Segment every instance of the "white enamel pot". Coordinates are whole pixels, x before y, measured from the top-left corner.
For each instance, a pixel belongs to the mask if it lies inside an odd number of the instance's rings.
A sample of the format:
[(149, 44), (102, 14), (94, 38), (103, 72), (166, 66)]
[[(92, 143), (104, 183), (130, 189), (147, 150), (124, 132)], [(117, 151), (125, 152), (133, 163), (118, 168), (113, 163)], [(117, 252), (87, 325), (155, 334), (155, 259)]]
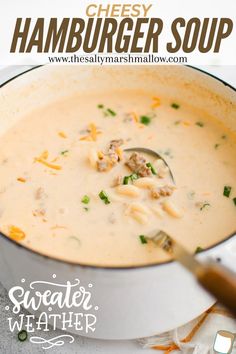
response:
[[(193, 319), (212, 305), (215, 301), (197, 283), (193, 277), (176, 262), (168, 262), (162, 264), (131, 268), (112, 268), (92, 267), (88, 265), (71, 264), (36, 253), (23, 247), (1, 234), (0, 239), (0, 280), (7, 290), (18, 283), (22, 278), (26, 278), (26, 283), (37, 280), (52, 280), (52, 274), (57, 274), (57, 281), (63, 283), (68, 280), (73, 281), (76, 277), (85, 285), (92, 283), (92, 302), (98, 306), (96, 331), (88, 334), (84, 331), (77, 334), (96, 338), (111, 339), (129, 339), (154, 335), (177, 327)], [(0, 89), (0, 135), (16, 122), (21, 116), (40, 105), (57, 100), (78, 91), (82, 93), (116, 89), (141, 89), (145, 91), (159, 92), (171, 98), (180, 99), (206, 110), (236, 131), (236, 94), (233, 88), (221, 81), (193, 68), (180, 66), (114, 66), (110, 67), (84, 66), (43, 66), (31, 68), (13, 67), (2, 73), (2, 85)], [(236, 235), (227, 235), (225, 240), (198, 255), (203, 261), (209, 258), (218, 259), (232, 270), (236, 272)], [(19, 71), (24, 71), (28, 70), (19, 76)], [(44, 310), (40, 308), (39, 312)]]

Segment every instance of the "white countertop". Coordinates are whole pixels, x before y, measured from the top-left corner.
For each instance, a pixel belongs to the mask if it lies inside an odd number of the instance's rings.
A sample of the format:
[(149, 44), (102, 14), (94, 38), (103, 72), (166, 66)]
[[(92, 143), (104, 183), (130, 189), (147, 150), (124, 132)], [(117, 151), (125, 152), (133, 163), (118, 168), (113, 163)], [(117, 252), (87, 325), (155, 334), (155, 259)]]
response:
[[(5, 308), (9, 303), (6, 291), (0, 284), (0, 305), (1, 309), (0, 326), (0, 354), (29, 354), (38, 353), (38, 354), (47, 352), (61, 354), (73, 354), (77, 353), (86, 354), (136, 354), (140, 353), (147, 354), (153, 353), (153, 351), (149, 349), (142, 349), (136, 341), (108, 341), (87, 339), (79, 336), (75, 337), (75, 342), (72, 344), (66, 344), (62, 347), (58, 347), (47, 351), (40, 348), (38, 345), (32, 344), (28, 341), (24, 342), (19, 342), (16, 335), (10, 332), (8, 328), (7, 318), (8, 314), (5, 310)], [(234, 86), (236, 86), (236, 66), (205, 66), (200, 68), (217, 76)], [(4, 77), (0, 70), (0, 83), (4, 81)], [(61, 335), (61, 330), (53, 333), (55, 335)], [(48, 336), (50, 339), (50, 334)], [(3, 69), (1, 66), (0, 69)]]

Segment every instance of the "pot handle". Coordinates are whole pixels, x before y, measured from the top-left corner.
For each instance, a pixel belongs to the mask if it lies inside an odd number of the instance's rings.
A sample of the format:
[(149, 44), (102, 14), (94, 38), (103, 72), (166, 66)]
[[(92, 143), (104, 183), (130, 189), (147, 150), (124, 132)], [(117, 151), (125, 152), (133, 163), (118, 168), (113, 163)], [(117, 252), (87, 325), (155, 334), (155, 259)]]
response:
[(205, 264), (207, 265), (202, 264), (197, 271), (197, 278), (199, 283), (218, 300), (236, 317), (236, 274), (231, 272), (223, 266), (212, 264)]

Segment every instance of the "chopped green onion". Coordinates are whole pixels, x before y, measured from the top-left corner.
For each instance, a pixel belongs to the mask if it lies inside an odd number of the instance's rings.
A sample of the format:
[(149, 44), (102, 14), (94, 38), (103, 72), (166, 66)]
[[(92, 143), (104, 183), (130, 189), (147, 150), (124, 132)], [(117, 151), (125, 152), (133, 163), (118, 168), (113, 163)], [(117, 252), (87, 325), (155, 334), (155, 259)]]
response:
[(178, 125), (182, 122), (179, 120), (174, 122), (175, 125)]
[(214, 145), (215, 149), (219, 149), (217, 148), (221, 145), (217, 143), (217, 144)]
[(151, 118), (147, 116), (141, 116), (140, 118), (140, 122), (145, 125), (149, 125), (151, 122)]
[(89, 211), (89, 208), (88, 207), (84, 207), (85, 212), (86, 211)]
[(224, 188), (223, 195), (228, 198), (229, 198), (232, 188), (231, 186), (224, 186)]
[(200, 122), (196, 122), (195, 124), (200, 127), (204, 127), (204, 123), (199, 121)]
[(133, 174), (132, 174), (129, 176), (125, 176), (123, 179), (123, 184), (125, 185), (129, 184), (130, 179), (132, 182), (137, 179), (139, 178), (137, 174), (135, 173)]
[(100, 109), (102, 109), (102, 111), (105, 117), (111, 116), (114, 117), (116, 116), (116, 112), (114, 111), (113, 110), (113, 109), (105, 107), (103, 104), (99, 104), (96, 106)]
[(233, 202), (236, 207), (236, 196), (234, 199), (233, 197)]
[(90, 197), (86, 195), (85, 194), (81, 200), (82, 203), (87, 204), (90, 202)]
[(109, 108), (107, 110), (108, 114), (110, 114), (112, 116), (116, 116), (116, 112)]
[(204, 249), (202, 247), (198, 246), (195, 251), (195, 254), (197, 254), (203, 251)]
[(176, 103), (173, 103), (172, 102), (171, 107), (175, 109), (179, 109), (180, 107), (180, 105)]
[(26, 330), (22, 330), (18, 333), (18, 337), (19, 341), (23, 342), (24, 341), (27, 339), (28, 335)]
[(105, 204), (110, 204), (110, 201), (108, 196), (105, 191), (102, 190), (99, 194), (100, 199), (103, 201), (104, 201)]
[(139, 178), (138, 174), (134, 173), (130, 175), (131, 182), (132, 181), (137, 180)]
[(129, 183), (130, 176), (125, 176), (123, 179), (123, 184), (126, 185)]
[(210, 207), (210, 203), (207, 202), (203, 204), (200, 208), (201, 212), (204, 208), (209, 207)]
[(81, 243), (80, 239), (77, 237), (73, 235), (72, 235), (67, 238), (70, 240), (76, 241), (79, 245)]
[(140, 235), (139, 238), (141, 243), (143, 244), (147, 244), (148, 243), (146, 237), (144, 235)]
[(156, 175), (157, 173), (157, 172), (153, 165), (149, 162), (145, 165), (149, 168), (150, 168), (150, 169), (152, 173), (152, 174)]
[(110, 108), (106, 108), (103, 104), (99, 104), (96, 106), (100, 109), (102, 109), (104, 116), (114, 116), (112, 117), (116, 116), (116, 112)]
[(222, 135), (221, 137), (222, 139), (226, 139), (228, 137), (226, 135)]
[(63, 150), (65, 151), (61, 151), (61, 155), (65, 155), (70, 151), (68, 150)]

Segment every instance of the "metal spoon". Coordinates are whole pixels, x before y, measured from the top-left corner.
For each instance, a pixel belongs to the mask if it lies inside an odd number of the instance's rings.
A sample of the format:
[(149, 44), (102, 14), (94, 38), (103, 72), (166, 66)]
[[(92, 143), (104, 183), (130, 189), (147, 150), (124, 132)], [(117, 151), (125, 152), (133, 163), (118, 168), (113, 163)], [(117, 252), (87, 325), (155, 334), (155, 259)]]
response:
[(153, 150), (147, 148), (137, 147), (133, 147), (135, 148), (130, 148), (124, 149), (124, 151), (129, 152), (141, 152), (150, 155), (155, 158), (158, 159), (162, 160), (166, 166), (169, 170), (170, 176), (174, 184), (175, 184), (175, 182), (174, 177), (170, 168), (166, 161), (160, 154)]
[(169, 254), (170, 254), (180, 263), (193, 274), (201, 286), (210, 293), (218, 300), (230, 310), (232, 314), (236, 317), (236, 275), (224, 267), (217, 264), (213, 262), (209, 263), (204, 263), (200, 262), (180, 244), (164, 231), (157, 231), (154, 236), (147, 237), (147, 239), (151, 240)]

